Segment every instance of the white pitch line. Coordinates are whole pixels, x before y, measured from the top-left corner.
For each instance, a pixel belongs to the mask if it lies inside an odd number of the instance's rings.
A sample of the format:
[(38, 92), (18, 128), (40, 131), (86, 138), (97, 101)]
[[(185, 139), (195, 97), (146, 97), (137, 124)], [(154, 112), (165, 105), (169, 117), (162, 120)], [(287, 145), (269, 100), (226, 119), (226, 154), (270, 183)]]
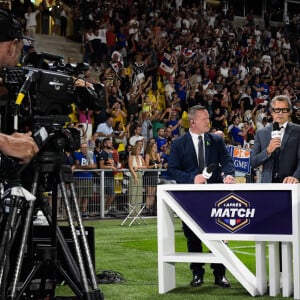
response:
[(252, 253), (248, 252), (236, 250), (233, 250), (234, 253), (242, 254), (250, 256), (255, 256), (255, 253), (251, 252)]
[(238, 246), (230, 247), (230, 249), (246, 249), (255, 248), (255, 245), (251, 246)]

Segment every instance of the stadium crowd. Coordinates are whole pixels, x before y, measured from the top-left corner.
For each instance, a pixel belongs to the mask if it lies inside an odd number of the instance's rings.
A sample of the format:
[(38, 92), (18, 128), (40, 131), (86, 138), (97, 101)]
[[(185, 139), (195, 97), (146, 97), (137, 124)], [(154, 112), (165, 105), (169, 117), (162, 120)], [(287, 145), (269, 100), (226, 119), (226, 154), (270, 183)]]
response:
[[(69, 126), (74, 126), (82, 132), (81, 142), (88, 145), (89, 150), (94, 152), (99, 168), (101, 159), (109, 160), (108, 156), (100, 155), (105, 150), (110, 149), (114, 162), (110, 165), (112, 170), (123, 167), (128, 168), (128, 158), (132, 148), (139, 144), (146, 168), (163, 168), (167, 166), (170, 143), (188, 129), (187, 113), (190, 107), (200, 103), (208, 109), (211, 121), (211, 130), (223, 135), (227, 143), (251, 148), (256, 130), (267, 126), (273, 121), (268, 104), (275, 95), (286, 95), (290, 97), (294, 108), (290, 119), (300, 125), (300, 71), (299, 67), (300, 51), (300, 15), (291, 15), (289, 24), (281, 23), (275, 27), (271, 27), (267, 17), (263, 26), (256, 24), (253, 18), (246, 18), (241, 26), (234, 25), (234, 10), (231, 6), (227, 11), (209, 6), (206, 11), (195, 1), (182, 7), (179, 1), (146, 1), (133, 1), (77, 1), (75, 5), (70, 4), (74, 32), (81, 31), (83, 40), (82, 76), (100, 88), (100, 93), (105, 96), (104, 107), (101, 111), (81, 111), (75, 108)], [(153, 155), (152, 144), (156, 144), (158, 156)], [(112, 140), (111, 146), (107, 146), (107, 137)]]
[[(130, 8), (120, 2), (110, 3), (98, 3), (85, 19), (83, 32), (84, 50), (83, 61), (88, 62), (99, 75), (99, 80), (104, 87), (106, 95), (106, 108), (101, 112), (91, 112), (91, 129), (87, 140), (100, 139), (109, 136), (119, 143), (118, 150), (123, 153), (127, 145), (133, 146), (138, 136), (143, 137), (144, 145), (156, 140), (159, 152), (175, 138), (187, 130), (187, 110), (196, 103), (206, 106), (210, 114), (212, 130), (224, 132), (227, 141), (236, 145), (248, 146), (257, 130), (268, 125), (272, 120), (268, 107), (269, 100), (279, 94), (288, 95), (295, 107), (291, 117), (294, 123), (299, 123), (298, 99), (300, 92), (299, 54), (300, 49), (299, 26), (299, 16), (295, 18), (291, 16), (289, 25), (282, 24), (275, 28), (269, 27), (269, 22), (265, 21), (265, 27), (255, 24), (252, 18), (246, 18), (242, 26), (236, 26), (233, 21), (234, 12), (232, 8), (226, 11), (213, 9), (205, 10), (195, 3), (190, 7), (172, 6), (166, 2), (145, 6), (141, 2), (131, 3)], [(91, 81), (90, 70), (86, 70), (84, 76)]]

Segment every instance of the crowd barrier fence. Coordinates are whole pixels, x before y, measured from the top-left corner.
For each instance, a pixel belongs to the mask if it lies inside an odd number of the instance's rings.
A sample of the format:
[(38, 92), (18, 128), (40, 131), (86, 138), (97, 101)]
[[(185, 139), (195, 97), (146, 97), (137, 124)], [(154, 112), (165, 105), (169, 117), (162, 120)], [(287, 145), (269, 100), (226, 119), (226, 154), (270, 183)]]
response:
[[(86, 212), (88, 216), (97, 218), (112, 217), (125, 217), (128, 213), (130, 203), (138, 201), (141, 205), (149, 203), (145, 208), (143, 214), (150, 216), (156, 216), (157, 188), (157, 184), (173, 183), (167, 177), (165, 169), (146, 169), (141, 172), (141, 179), (138, 184), (130, 184), (131, 178), (129, 169), (121, 169), (113, 173), (105, 169), (94, 169), (89, 171), (93, 175), (90, 179), (83, 176), (78, 177), (74, 176), (74, 183), (77, 194), (77, 198), (81, 209), (85, 198), (87, 202)], [(58, 219), (62, 220), (66, 218), (64, 206), (59, 196), (57, 203), (58, 209)], [(251, 177), (247, 174), (237, 174), (237, 183), (251, 183)], [(75, 172), (82, 173), (87, 171), (76, 169)], [(112, 200), (111, 205), (106, 206), (106, 202)]]

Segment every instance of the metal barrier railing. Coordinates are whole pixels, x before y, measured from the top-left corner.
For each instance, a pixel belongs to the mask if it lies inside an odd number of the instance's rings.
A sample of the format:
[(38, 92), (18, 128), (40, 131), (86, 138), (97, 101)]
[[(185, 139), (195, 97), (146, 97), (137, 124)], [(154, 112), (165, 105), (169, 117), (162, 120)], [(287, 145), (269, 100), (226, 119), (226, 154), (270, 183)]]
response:
[[(166, 181), (167, 179), (163, 174), (167, 171), (164, 169), (146, 169), (139, 173), (139, 179), (136, 183), (131, 176), (129, 169), (120, 169), (116, 172), (112, 173), (111, 171), (100, 169), (89, 170), (93, 177), (78, 176), (78, 174), (86, 172), (85, 170), (77, 170), (73, 171), (77, 173), (74, 177), (74, 182), (78, 200), (82, 213), (83, 217), (87, 216), (104, 218), (106, 216), (119, 216), (126, 215), (128, 211), (128, 204), (134, 202), (138, 202), (146, 204), (144, 214), (151, 215), (156, 215), (156, 194), (157, 184), (171, 181)], [(58, 219), (64, 219), (65, 217), (64, 207), (58, 196)]]
[[(107, 216), (123, 217), (127, 216), (129, 203), (137, 202), (146, 205), (144, 212), (145, 215), (156, 216), (157, 185), (167, 183), (176, 183), (167, 177), (165, 169), (145, 169), (139, 175), (140, 179), (135, 183), (128, 169), (120, 169), (114, 173), (105, 169), (94, 169), (89, 171), (93, 176), (89, 178), (82, 176), (78, 177), (74, 175), (74, 181), (78, 200), (83, 216), (98, 217), (103, 218)], [(238, 174), (237, 179), (237, 183), (252, 183), (251, 177), (247, 174)], [(58, 219), (65, 219), (65, 213), (63, 204), (58, 196)], [(76, 169), (75, 172), (82, 173), (87, 171)]]

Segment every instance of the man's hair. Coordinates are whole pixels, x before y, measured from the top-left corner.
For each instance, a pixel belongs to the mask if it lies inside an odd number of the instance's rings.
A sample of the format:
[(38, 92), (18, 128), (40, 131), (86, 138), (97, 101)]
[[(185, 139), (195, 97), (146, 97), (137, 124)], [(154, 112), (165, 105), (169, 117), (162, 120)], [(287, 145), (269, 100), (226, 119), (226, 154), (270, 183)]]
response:
[(198, 105), (194, 105), (196, 106), (191, 107), (188, 114), (188, 120), (193, 120), (196, 112), (200, 110), (202, 111), (206, 110), (206, 107), (204, 106)]
[(289, 97), (285, 95), (279, 95), (275, 96), (271, 101), (270, 104), (271, 111), (276, 101), (281, 102), (286, 102), (288, 105), (291, 112), (292, 108), (292, 104), (291, 101)]
[(109, 137), (107, 137), (103, 139), (102, 143), (104, 144), (108, 141), (111, 140)]
[(97, 147), (101, 146), (102, 140), (101, 142), (98, 138), (95, 142), (95, 147)]
[(234, 121), (240, 118), (239, 115), (234, 115), (232, 118), (232, 122), (236, 122)]

